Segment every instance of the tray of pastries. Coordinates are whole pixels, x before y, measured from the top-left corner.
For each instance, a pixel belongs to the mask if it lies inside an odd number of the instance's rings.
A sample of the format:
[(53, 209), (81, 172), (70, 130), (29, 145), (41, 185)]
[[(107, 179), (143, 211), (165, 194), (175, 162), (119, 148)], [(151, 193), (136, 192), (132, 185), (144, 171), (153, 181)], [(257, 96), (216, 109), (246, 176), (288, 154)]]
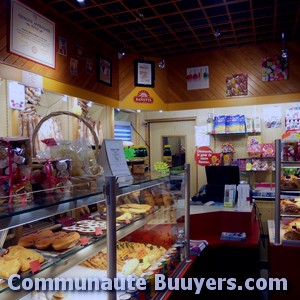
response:
[(15, 246), (10, 246), (6, 249), (4, 249), (0, 257), (0, 277), (2, 281), (8, 279), (11, 275), (20, 273), (24, 273), (30, 271), (31, 267), (31, 262), (35, 261), (39, 261), (41, 265), (48, 262), (42, 254), (32, 249), (28, 249), (22, 246), (18, 245), (13, 245)]
[(51, 230), (45, 230), (40, 232), (28, 234), (20, 238), (17, 245), (27, 248), (32, 248), (37, 250), (45, 255), (52, 256), (63, 255), (70, 251), (76, 246), (80, 246), (80, 241), (81, 235), (77, 232), (67, 232), (63, 230), (55, 232)]
[[(122, 241), (117, 241), (117, 271), (122, 273), (126, 275), (134, 274), (138, 276), (149, 268), (153, 262), (157, 260), (166, 253), (166, 249), (163, 247), (155, 245), (134, 242)], [(102, 250), (104, 251), (99, 252), (82, 263), (80, 264), (94, 269), (107, 270), (107, 257), (106, 250)]]
[(283, 199), (280, 201), (280, 205), (281, 213), (284, 214), (299, 214), (300, 216), (300, 198), (296, 198), (294, 199)]
[(294, 218), (294, 219), (286, 221), (284, 225), (282, 226), (283, 230), (283, 239), (288, 240), (300, 240), (300, 218)]
[[(107, 228), (106, 227), (106, 221), (100, 220), (89, 219), (87, 220), (82, 220), (77, 222), (73, 225), (72, 226), (68, 226), (62, 227), (62, 230), (64, 230), (68, 232), (72, 232), (75, 231), (81, 234), (86, 235), (101, 235), (105, 233)], [(97, 232), (97, 228), (101, 229), (102, 234), (97, 234)]]

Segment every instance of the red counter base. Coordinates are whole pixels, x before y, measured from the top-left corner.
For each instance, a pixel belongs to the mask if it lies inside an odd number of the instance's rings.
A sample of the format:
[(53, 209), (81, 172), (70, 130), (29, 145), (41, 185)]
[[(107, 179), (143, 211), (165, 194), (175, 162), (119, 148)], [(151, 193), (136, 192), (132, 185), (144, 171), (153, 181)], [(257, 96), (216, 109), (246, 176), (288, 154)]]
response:
[(287, 278), (287, 291), (269, 291), (269, 300), (295, 299), (299, 299), (300, 295), (300, 261), (299, 257), (300, 251), (300, 247), (298, 246), (282, 245), (276, 246), (272, 244), (269, 247), (269, 260), (270, 264), (269, 273), (269, 278)]
[[(208, 242), (210, 247), (226, 246), (235, 247), (239, 247), (254, 248), (258, 247), (260, 235), (259, 226), (259, 222), (255, 218), (255, 213), (253, 209), (251, 212), (246, 212), (224, 211), (215, 212), (192, 215), (190, 217), (190, 224), (191, 231), (190, 233), (191, 239), (206, 239)], [(220, 236), (222, 232), (246, 232), (248, 238), (244, 241), (224, 241), (220, 240)]]
[[(243, 285), (247, 278), (259, 278), (259, 264), (260, 260), (259, 253), (259, 241), (260, 237), (259, 224), (255, 217), (254, 211), (250, 212), (228, 212), (221, 211), (215, 212), (191, 215), (191, 239), (204, 239), (208, 241), (208, 245), (197, 259), (184, 277), (187, 278), (204, 278), (218, 281), (219, 277), (225, 279), (234, 278), (237, 280), (237, 285)], [(244, 290), (228, 291), (225, 283), (220, 289), (211, 290), (205, 287), (203, 287), (199, 295), (195, 295), (195, 288), (191, 291), (177, 291), (172, 293), (169, 298), (170, 300), (193, 299), (215, 300), (218, 299), (242, 300), (259, 300), (260, 296), (258, 291), (248, 291)], [(243, 241), (221, 241), (220, 236), (222, 231), (235, 232), (246, 232), (247, 236), (247, 240)]]

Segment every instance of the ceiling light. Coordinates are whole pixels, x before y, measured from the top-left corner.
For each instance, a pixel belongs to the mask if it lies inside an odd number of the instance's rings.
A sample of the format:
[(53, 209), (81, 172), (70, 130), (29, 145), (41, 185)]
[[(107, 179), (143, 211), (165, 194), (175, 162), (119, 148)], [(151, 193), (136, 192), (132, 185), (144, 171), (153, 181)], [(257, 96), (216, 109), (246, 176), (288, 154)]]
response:
[(139, 109), (137, 109), (137, 113), (141, 113), (141, 110)]
[(219, 30), (215, 30), (214, 33), (214, 35), (216, 38), (220, 36), (221, 34)]
[(118, 54), (118, 58), (121, 59), (125, 56), (126, 52), (125, 47), (123, 47), (123, 48), (119, 50), (117, 56)]
[(82, 3), (86, 0), (77, 0), (78, 3)]
[(166, 64), (164, 59), (162, 59), (158, 64), (159, 68), (164, 69)]
[(285, 48), (284, 43), (284, 36), (285, 38), (284, 33), (282, 33), (282, 50), (281, 54), (282, 58), (287, 59), (288, 57), (288, 50)]

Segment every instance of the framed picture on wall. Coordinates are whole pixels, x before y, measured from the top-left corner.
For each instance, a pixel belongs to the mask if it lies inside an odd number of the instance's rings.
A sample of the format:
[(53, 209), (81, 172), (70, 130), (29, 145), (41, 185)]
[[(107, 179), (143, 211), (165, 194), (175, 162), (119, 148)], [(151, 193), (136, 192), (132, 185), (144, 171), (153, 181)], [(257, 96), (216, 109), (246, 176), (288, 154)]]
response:
[(155, 66), (154, 62), (150, 61), (142, 60), (136, 60), (134, 63), (134, 82), (135, 86), (148, 87), (154, 87), (155, 77)]
[(98, 55), (97, 58), (97, 81), (101, 82), (109, 86), (112, 86), (112, 62), (108, 59), (100, 55)]

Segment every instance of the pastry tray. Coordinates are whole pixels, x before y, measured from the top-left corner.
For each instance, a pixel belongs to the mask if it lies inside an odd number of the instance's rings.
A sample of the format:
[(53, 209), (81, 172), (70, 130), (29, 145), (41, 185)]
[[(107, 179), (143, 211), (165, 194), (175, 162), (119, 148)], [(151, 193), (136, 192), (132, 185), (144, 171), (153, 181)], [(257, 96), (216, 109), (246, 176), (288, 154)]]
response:
[[(79, 240), (75, 245), (68, 248), (64, 250), (60, 251), (55, 250), (52, 248), (45, 250), (33, 249), (46, 257), (62, 257), (68, 255), (70, 252), (79, 250), (81, 248), (86, 247), (81, 245), (81, 240)], [(100, 236), (99, 237), (95, 236), (86, 236), (88, 240), (87, 244), (85, 245), (88, 245), (93, 242), (97, 240)]]

